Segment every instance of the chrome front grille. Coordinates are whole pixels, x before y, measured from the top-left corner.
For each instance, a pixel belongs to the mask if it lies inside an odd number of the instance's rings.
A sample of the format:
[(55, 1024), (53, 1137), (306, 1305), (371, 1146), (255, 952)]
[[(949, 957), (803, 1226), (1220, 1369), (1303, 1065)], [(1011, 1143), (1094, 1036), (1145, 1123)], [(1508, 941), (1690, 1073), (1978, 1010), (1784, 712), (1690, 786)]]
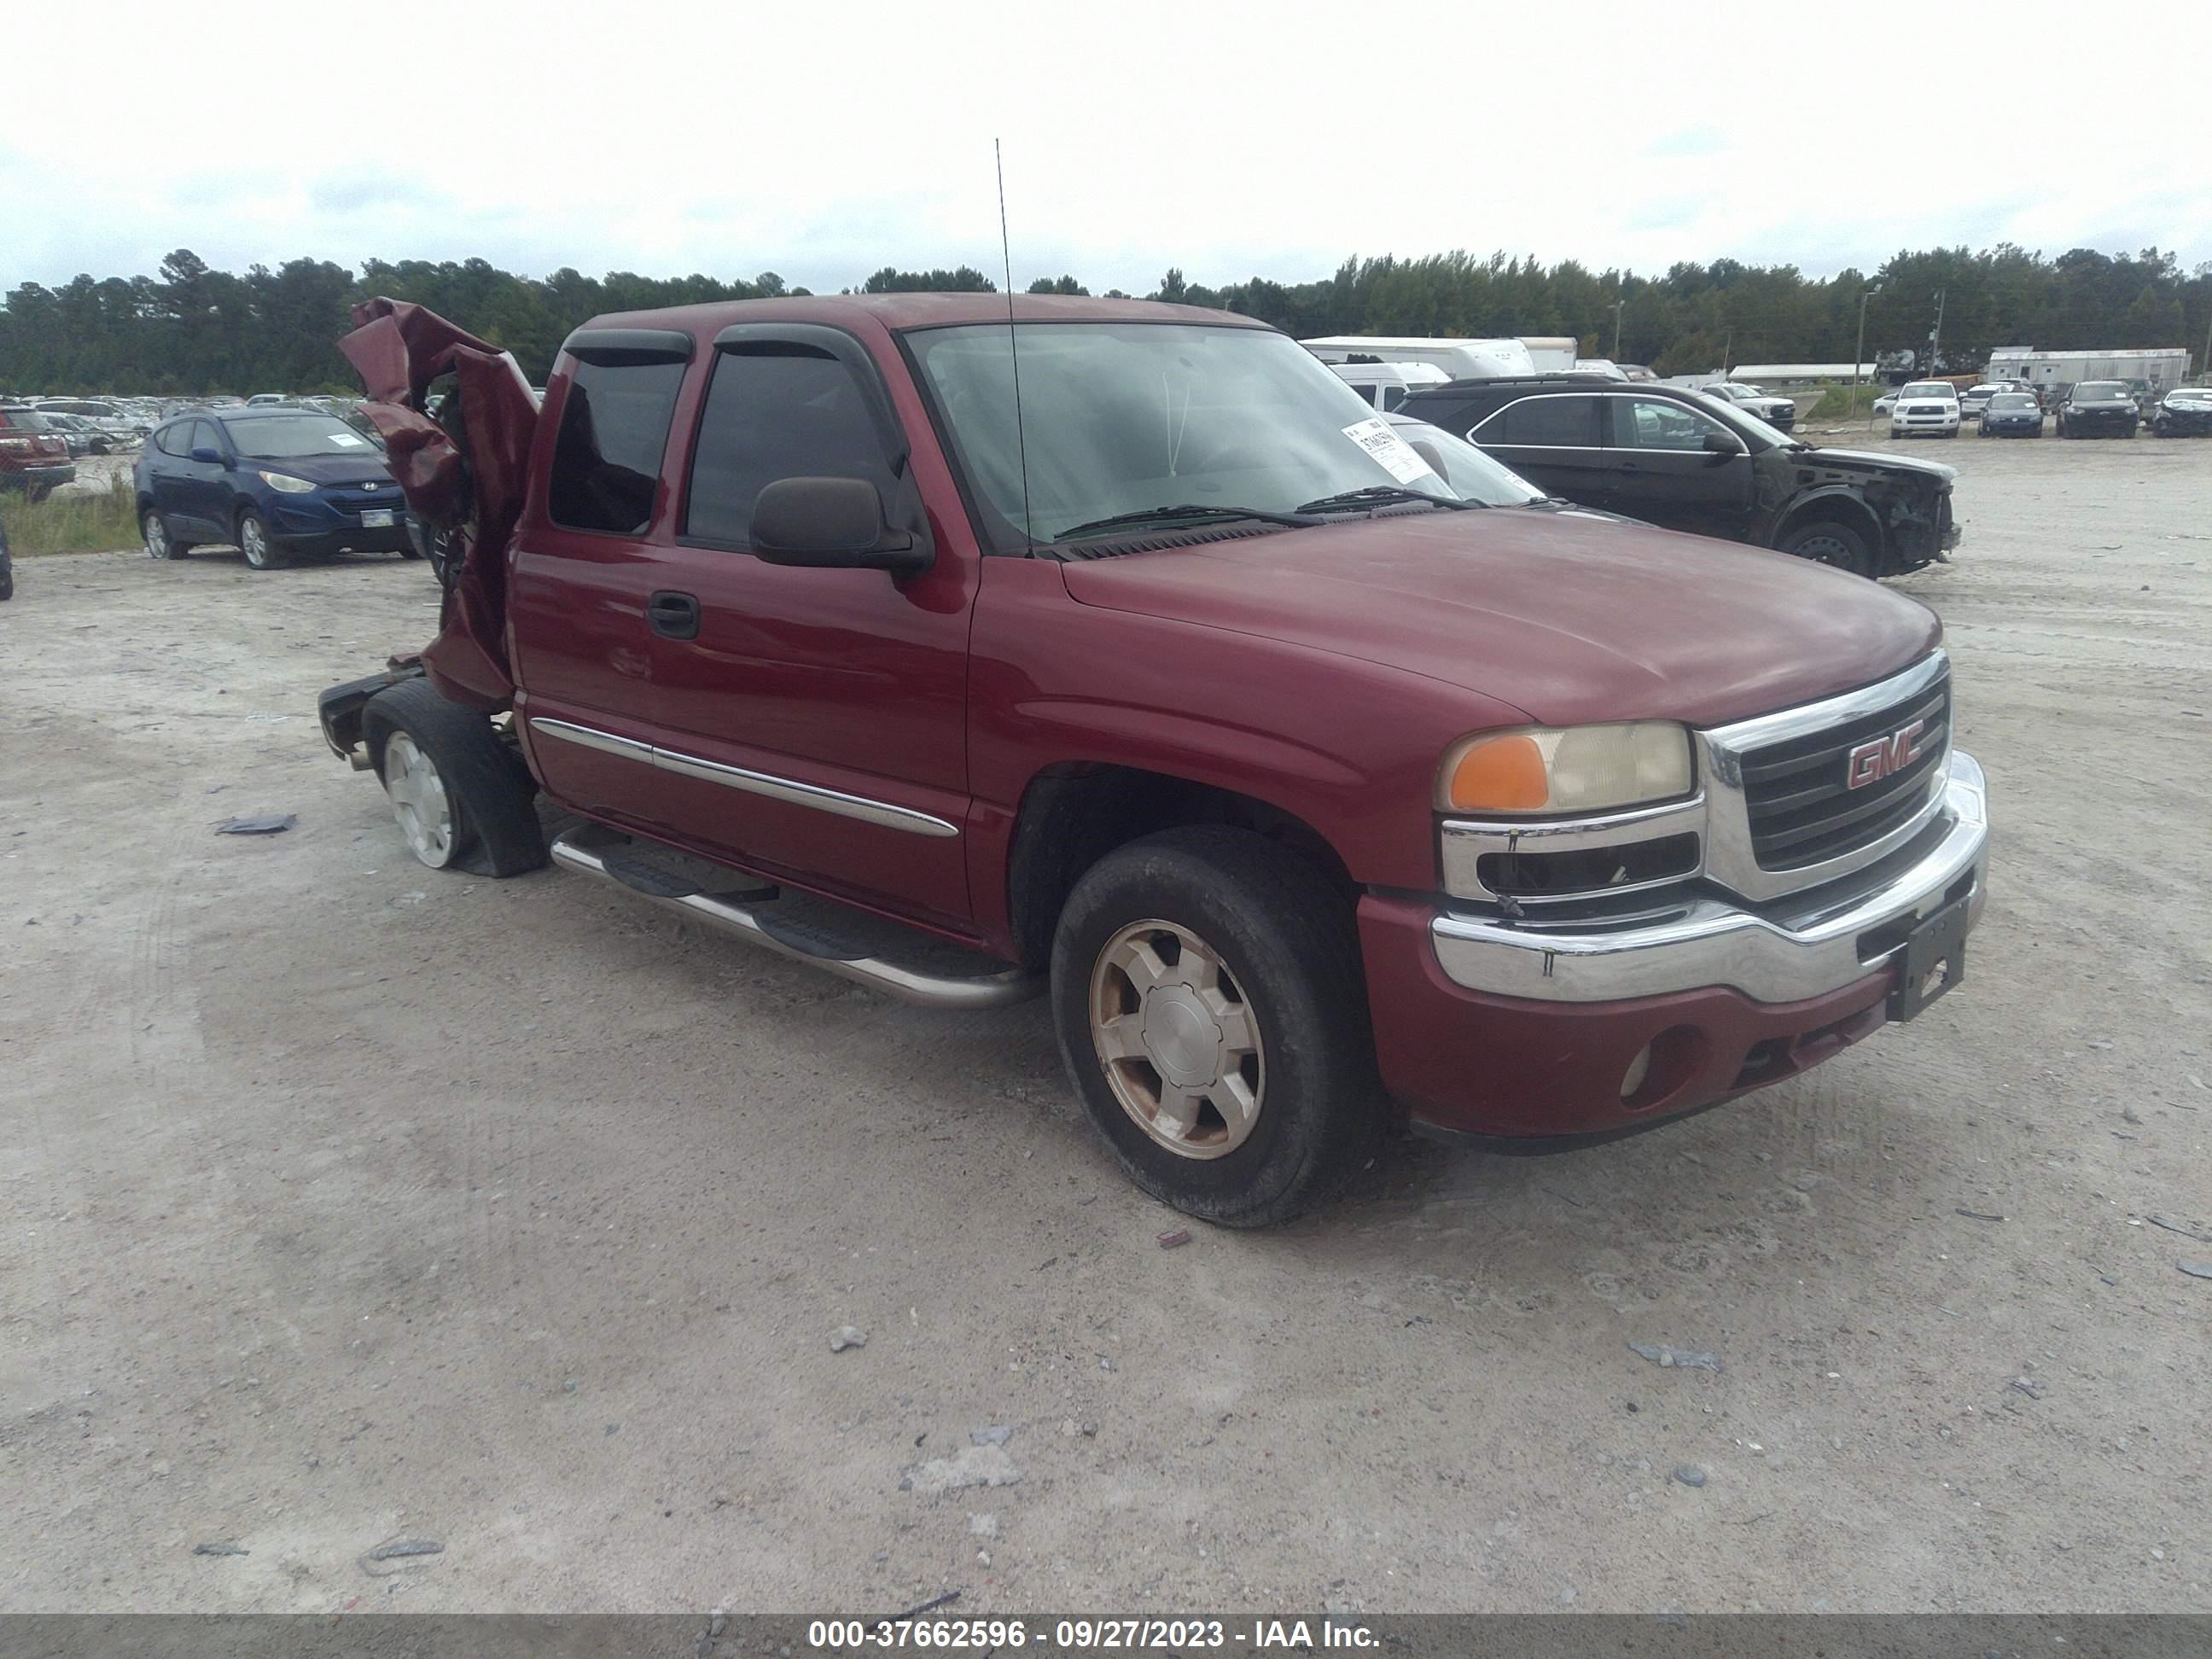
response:
[[(1810, 734), (1749, 751), (1742, 757), (1743, 787), (1753, 851), (1761, 869), (1790, 871), (1849, 854), (1911, 821), (1940, 785), (1949, 738), (1950, 688), (1948, 676), (1899, 702)], [(1912, 758), (1905, 766), (1852, 787), (1853, 756), (1861, 747), (1911, 732)]]
[[(1899, 674), (1853, 692), (1698, 733), (1708, 804), (1706, 877), (1747, 899), (1767, 900), (1808, 890), (1854, 873), (1904, 845), (1942, 810), (1945, 769), (1952, 746), (1951, 691), (1947, 658), (1940, 649)], [(1850, 787), (1855, 750), (1879, 745), (1878, 757), (1861, 757), (1861, 787)], [(1923, 723), (1905, 754), (1894, 739), (1917, 720)]]

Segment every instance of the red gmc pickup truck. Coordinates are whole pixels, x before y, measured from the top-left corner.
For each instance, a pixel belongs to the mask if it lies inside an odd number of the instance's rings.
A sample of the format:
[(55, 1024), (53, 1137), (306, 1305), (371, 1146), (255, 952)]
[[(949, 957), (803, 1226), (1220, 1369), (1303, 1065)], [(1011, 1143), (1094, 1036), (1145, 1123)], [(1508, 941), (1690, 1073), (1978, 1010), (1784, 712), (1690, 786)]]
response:
[(507, 874), (554, 862), (911, 1001), (970, 1009), (1048, 994), (1066, 1066), (1091, 1117), (1138, 1184), (1199, 1218), (1249, 1226), (1291, 1216), (1353, 1168), (1394, 1122), (1537, 1151), (1628, 1133), (1796, 1075), (1957, 984), (1987, 872), (1983, 773), (1952, 741), (1952, 683), (1934, 615), (1863, 580), (1778, 554), (1662, 532), (1547, 501), (1444, 434), (1392, 423), (1281, 332), (1212, 310), (1079, 299), (914, 295), (754, 301), (599, 318), (566, 341), (540, 407), (509, 358), (414, 307), (373, 301), (344, 344), (448, 586), (441, 634), (417, 659), (322, 696), (331, 748), (381, 779), (409, 843), (427, 865)]

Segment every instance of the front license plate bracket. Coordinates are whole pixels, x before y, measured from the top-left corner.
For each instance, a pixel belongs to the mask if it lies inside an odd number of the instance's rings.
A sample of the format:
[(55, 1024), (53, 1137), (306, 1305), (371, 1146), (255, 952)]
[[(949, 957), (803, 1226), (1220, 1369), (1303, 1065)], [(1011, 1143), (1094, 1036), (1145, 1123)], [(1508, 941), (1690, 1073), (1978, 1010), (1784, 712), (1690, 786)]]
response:
[(1918, 923), (1908, 937), (1899, 959), (1898, 977), (1887, 1000), (1887, 1018), (1893, 1024), (1909, 1021), (1964, 980), (1966, 967), (1966, 941), (1970, 918), (1971, 896), (1954, 900)]

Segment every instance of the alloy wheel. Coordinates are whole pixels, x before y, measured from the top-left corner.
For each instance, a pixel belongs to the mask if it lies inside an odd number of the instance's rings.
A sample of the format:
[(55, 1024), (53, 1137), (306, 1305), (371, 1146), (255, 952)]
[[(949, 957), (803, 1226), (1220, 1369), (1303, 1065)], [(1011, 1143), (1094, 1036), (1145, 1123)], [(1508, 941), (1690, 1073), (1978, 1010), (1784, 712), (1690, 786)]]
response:
[(1094, 1049), (1117, 1103), (1153, 1140), (1187, 1158), (1221, 1158), (1245, 1143), (1258, 1124), (1265, 1097), (1265, 1050), (1258, 1018), (1218, 952), (1186, 927), (1160, 920), (1143, 920), (1120, 929), (1098, 953), (1091, 980), (1089, 1006)]

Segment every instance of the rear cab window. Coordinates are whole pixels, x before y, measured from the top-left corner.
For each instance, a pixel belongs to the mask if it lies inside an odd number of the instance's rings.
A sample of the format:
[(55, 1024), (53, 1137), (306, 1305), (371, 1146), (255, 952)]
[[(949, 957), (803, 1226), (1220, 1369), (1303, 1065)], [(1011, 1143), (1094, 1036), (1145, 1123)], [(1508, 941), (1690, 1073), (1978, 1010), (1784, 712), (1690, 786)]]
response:
[(641, 535), (653, 521), (659, 476), (676, 404), (689, 368), (689, 337), (661, 337), (659, 344), (626, 343), (634, 331), (598, 331), (615, 343), (595, 344), (586, 333), (573, 337), (568, 348), (576, 359), (563, 404), (548, 486), (547, 509), (552, 523), (564, 528), (617, 535)]

